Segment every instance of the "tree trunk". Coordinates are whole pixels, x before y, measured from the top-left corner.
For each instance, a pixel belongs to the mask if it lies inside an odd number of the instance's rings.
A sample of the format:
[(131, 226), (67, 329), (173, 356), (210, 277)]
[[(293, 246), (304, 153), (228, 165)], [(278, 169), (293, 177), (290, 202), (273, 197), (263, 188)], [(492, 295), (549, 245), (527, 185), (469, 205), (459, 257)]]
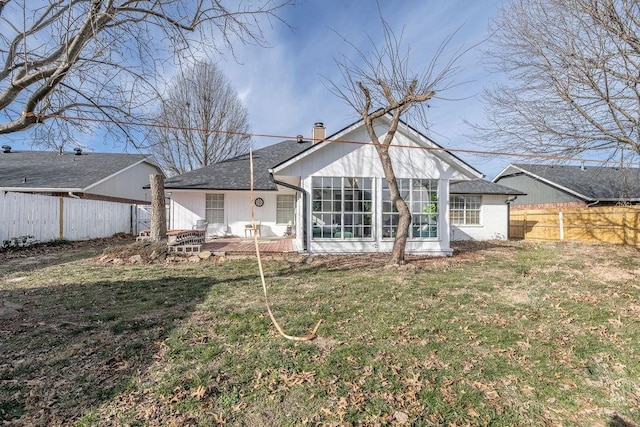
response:
[(153, 175), (150, 175), (150, 184), (152, 208), (151, 223), (151, 240), (157, 242), (166, 238), (166, 206), (164, 188), (164, 176), (159, 174)]
[(383, 144), (374, 144), (379, 155), (385, 176), (386, 181), (389, 189), (391, 200), (399, 213), (399, 220), (393, 247), (389, 264), (396, 264), (394, 265), (404, 264), (405, 260), (405, 254), (406, 244), (408, 237), (410, 225), (412, 220), (410, 211), (405, 201), (401, 196), (398, 187), (389, 152), (389, 145)]

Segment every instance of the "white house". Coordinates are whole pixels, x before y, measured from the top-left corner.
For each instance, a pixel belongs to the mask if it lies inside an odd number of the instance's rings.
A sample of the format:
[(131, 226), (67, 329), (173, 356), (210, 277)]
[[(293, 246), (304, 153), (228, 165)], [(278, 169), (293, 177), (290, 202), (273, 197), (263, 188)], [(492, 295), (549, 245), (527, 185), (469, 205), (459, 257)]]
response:
[[(252, 208), (262, 237), (293, 234), (299, 250), (311, 253), (340, 253), (387, 252), (391, 250), (399, 217), (391, 203), (381, 163), (361, 120), (326, 139), (322, 123), (315, 124), (312, 141), (285, 141), (254, 152), (254, 196), (250, 198), (249, 156), (244, 155), (169, 179), (165, 183), (166, 190), (171, 193), (170, 228), (189, 229), (200, 219), (208, 220), (210, 235), (246, 235)], [(508, 238), (508, 210), (507, 199), (519, 193), (481, 179), (481, 173), (405, 123), (401, 123), (395, 136), (390, 153), (401, 192), (411, 209), (412, 221), (406, 252), (439, 255), (451, 255), (450, 238), (472, 239)], [(481, 184), (471, 185), (452, 196), (449, 191), (452, 184), (479, 180)], [(377, 122), (379, 134), (383, 134), (390, 118), (384, 117)], [(480, 189), (487, 194), (477, 194)]]

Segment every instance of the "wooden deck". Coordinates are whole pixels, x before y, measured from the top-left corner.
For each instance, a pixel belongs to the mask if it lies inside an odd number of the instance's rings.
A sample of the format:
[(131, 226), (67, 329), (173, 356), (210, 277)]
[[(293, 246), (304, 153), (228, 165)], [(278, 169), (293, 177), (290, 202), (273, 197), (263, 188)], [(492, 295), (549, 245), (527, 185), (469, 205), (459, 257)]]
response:
[[(255, 253), (255, 244), (253, 238), (239, 238), (221, 238), (205, 242), (202, 246), (203, 251), (231, 253)], [(259, 249), (261, 253), (287, 253), (296, 252), (293, 239), (283, 238), (258, 238)]]

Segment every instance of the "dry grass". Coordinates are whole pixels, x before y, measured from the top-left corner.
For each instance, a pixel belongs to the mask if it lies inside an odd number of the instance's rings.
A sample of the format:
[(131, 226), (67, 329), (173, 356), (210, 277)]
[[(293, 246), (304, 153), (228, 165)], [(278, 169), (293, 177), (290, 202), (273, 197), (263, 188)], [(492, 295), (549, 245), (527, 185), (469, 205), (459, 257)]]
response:
[(22, 312), (10, 319), (0, 319), (0, 415), (8, 425), (374, 425), (581, 425), (632, 426), (640, 420), (640, 285), (636, 249), (617, 246), (516, 242), (461, 243), (451, 259), (411, 258), (407, 266), (384, 268), (384, 257), (366, 256), (268, 259), (265, 264), (273, 309), (289, 333), (305, 335), (320, 317), (324, 319), (316, 341), (292, 344), (278, 336), (265, 313), (255, 260), (243, 259), (187, 265), (105, 265), (80, 260), (5, 274), (0, 280), (0, 297), (22, 305)]

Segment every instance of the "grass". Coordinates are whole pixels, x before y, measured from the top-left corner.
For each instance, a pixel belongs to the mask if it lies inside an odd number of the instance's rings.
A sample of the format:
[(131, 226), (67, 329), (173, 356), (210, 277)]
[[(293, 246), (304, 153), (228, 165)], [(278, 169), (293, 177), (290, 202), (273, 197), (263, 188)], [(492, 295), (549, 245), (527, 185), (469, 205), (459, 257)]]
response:
[(314, 341), (293, 343), (279, 337), (266, 314), (255, 259), (243, 259), (188, 265), (106, 266), (79, 260), (22, 272), (13, 271), (0, 280), (0, 298), (24, 305), (20, 318), (0, 319), (0, 418), (32, 425), (348, 425), (579, 425), (632, 426), (640, 421), (640, 274), (636, 249), (618, 246), (517, 242), (462, 245), (450, 259), (413, 259), (406, 267), (385, 268), (377, 257), (317, 257), (311, 262), (294, 259), (265, 259), (272, 309), (289, 334), (306, 335), (320, 317), (324, 320)]

